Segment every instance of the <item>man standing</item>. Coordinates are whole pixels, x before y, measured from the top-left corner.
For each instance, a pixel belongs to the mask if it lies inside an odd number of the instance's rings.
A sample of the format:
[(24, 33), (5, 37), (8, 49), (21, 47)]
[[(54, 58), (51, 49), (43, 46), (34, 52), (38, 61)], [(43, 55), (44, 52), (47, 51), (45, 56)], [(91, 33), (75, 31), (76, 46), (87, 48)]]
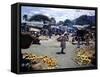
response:
[(80, 48), (80, 42), (81, 42), (83, 38), (85, 33), (83, 29), (79, 28), (77, 31), (77, 39), (78, 43), (77, 44), (77, 48)]
[(66, 48), (66, 44), (67, 38), (65, 35), (61, 35), (61, 37), (59, 37), (60, 44), (61, 50), (61, 52), (57, 52), (57, 54), (65, 54), (64, 49)]

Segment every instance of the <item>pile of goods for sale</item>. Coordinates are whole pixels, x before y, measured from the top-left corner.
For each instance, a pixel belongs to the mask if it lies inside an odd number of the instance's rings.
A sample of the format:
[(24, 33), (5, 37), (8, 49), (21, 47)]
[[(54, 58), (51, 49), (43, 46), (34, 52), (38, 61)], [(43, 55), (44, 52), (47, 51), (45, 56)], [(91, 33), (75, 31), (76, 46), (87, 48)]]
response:
[(23, 59), (31, 61), (30, 62), (30, 65), (33, 69), (37, 70), (36, 69), (42, 70), (43, 69), (55, 69), (57, 66), (57, 61), (53, 58), (46, 56), (38, 56), (34, 54), (30, 53), (23, 53), (22, 56)]
[(74, 59), (77, 64), (81, 65), (85, 65), (92, 64), (93, 61), (95, 57), (94, 53), (95, 54), (94, 52), (87, 48), (81, 48), (75, 51), (75, 58)]

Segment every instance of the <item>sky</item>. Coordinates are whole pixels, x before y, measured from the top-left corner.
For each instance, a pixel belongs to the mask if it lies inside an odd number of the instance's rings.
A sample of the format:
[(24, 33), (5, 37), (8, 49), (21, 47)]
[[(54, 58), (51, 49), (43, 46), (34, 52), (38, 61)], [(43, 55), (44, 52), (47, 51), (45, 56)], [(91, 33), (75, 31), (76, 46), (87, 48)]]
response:
[(21, 9), (21, 18), (22, 18), (24, 14), (27, 14), (29, 18), (34, 15), (37, 14), (42, 14), (47, 16), (51, 18), (52, 17), (54, 17), (58, 23), (58, 21), (65, 21), (63, 20), (67, 19), (73, 20), (81, 16), (82, 15), (94, 16), (95, 15), (95, 11), (93, 10), (89, 10), (75, 9), (69, 9), (65, 8), (67, 9), (63, 8), (54, 8), (42, 7), (38, 7), (26, 6), (22, 6)]

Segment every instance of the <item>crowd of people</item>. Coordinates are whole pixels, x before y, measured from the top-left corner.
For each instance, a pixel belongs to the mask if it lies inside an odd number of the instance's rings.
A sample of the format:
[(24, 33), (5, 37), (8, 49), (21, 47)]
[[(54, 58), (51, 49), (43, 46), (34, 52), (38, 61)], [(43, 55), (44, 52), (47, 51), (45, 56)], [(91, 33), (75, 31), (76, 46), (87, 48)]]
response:
[[(57, 40), (57, 41), (61, 42), (60, 48), (61, 46), (61, 52), (60, 53), (58, 51), (57, 54), (58, 54), (62, 53), (60, 54), (65, 54), (64, 51), (64, 50), (66, 47), (66, 41), (68, 41), (72, 38), (71, 42), (74, 46), (75, 43), (77, 46), (77, 48), (81, 48), (79, 47), (84, 44), (87, 46), (91, 45), (90, 44), (90, 41), (95, 42), (95, 32), (91, 31), (93, 30), (87, 29), (87, 30), (83, 28), (82, 29), (78, 29), (74, 32), (72, 33), (66, 32), (68, 31), (64, 32), (60, 32), (59, 30), (59, 33), (55, 32), (55, 33), (50, 29), (41, 29), (41, 31), (39, 32), (35, 32), (28, 34), (23, 33), (25, 34), (21, 34), (21, 39), (22, 39), (21, 43), (21, 47), (23, 48), (27, 48), (32, 44), (39, 44), (40, 46), (40, 41), (39, 37), (41, 36), (45, 36), (49, 38), (50, 40), (54, 34), (56, 37), (58, 35), (60, 37), (56, 38)], [(26, 38), (27, 41), (25, 41)]]

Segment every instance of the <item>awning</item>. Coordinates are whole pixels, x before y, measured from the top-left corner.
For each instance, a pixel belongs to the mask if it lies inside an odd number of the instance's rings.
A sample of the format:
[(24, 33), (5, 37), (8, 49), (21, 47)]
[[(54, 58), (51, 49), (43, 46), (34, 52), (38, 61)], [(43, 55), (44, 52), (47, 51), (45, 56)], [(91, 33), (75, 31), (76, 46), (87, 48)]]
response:
[(29, 31), (33, 31), (40, 32), (40, 30), (35, 28), (29, 28)]

